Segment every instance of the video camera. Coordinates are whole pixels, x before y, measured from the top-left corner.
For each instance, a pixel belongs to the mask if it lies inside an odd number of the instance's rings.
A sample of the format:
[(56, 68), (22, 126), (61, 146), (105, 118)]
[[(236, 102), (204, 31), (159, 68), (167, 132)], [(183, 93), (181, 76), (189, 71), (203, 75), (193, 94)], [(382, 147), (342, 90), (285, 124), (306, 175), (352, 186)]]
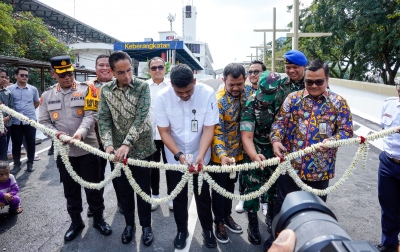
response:
[(296, 235), (296, 241), (295, 252), (315, 252), (319, 251), (324, 252), (378, 252), (377, 248), (367, 241), (352, 241), (351, 238), (343, 228), (339, 224), (334, 214), (326, 205), (324, 201), (317, 196), (311, 193), (303, 191), (296, 191), (287, 195), (282, 205), (281, 211), (274, 219), (272, 225), (272, 232), (275, 238), (283, 229), (290, 229), (294, 231)]

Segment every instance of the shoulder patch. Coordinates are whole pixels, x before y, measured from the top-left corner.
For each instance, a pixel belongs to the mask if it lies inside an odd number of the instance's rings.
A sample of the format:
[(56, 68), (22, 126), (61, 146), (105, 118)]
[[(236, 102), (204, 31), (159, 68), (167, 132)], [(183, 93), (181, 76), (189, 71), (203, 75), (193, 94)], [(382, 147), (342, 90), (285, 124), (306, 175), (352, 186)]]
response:
[(59, 83), (55, 84), (51, 86), (44, 90), (47, 91), (52, 89)]
[(386, 98), (385, 101), (386, 103), (386, 101), (399, 100), (399, 97), (388, 97), (390, 98)]

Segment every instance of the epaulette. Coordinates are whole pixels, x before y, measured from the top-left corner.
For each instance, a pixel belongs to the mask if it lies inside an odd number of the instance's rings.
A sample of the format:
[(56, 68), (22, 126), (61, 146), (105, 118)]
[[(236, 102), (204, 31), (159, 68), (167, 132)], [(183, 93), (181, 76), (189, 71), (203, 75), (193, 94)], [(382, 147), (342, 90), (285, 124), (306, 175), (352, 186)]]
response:
[(388, 97), (390, 98), (386, 98), (385, 101), (386, 103), (386, 101), (399, 100), (399, 97)]
[(58, 85), (58, 83), (57, 83), (53, 85), (48, 87), (48, 88), (44, 90), (46, 91), (51, 90), (52, 89)]

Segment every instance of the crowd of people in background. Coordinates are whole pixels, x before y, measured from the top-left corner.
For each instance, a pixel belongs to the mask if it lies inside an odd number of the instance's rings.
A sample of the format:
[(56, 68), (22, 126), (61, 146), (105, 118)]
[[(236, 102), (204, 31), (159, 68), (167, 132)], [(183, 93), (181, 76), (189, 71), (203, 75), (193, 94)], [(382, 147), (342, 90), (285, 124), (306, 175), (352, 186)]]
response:
[[(134, 76), (131, 57), (121, 50), (108, 55), (99, 55), (96, 60), (96, 80), (81, 82), (74, 79), (74, 68), (68, 55), (51, 58), (51, 74), (57, 83), (48, 88), (39, 99), (38, 89), (28, 83), (29, 70), (20, 66), (13, 72), (17, 83), (10, 85), (7, 71), (0, 69), (0, 100), (3, 104), (59, 133), (68, 135), (93, 147), (114, 155), (114, 162), (121, 162), (127, 158), (200, 167), (208, 165), (229, 165), (258, 162), (259, 168), (238, 173), (233, 177), (226, 173), (210, 173), (211, 177), (224, 189), (233, 194), (237, 182), (240, 195), (256, 192), (271, 176), (277, 166), (263, 166), (262, 161), (306, 148), (313, 144), (351, 138), (353, 134), (352, 114), (345, 99), (329, 89), (329, 66), (320, 60), (309, 60), (301, 51), (291, 50), (283, 55), (287, 77), (268, 70), (262, 61), (253, 61), (247, 71), (240, 63), (230, 63), (223, 70), (223, 83), (217, 92), (195, 79), (191, 68), (184, 64), (175, 65), (170, 72), (170, 79), (166, 78), (166, 65), (163, 58), (155, 57), (148, 61), (150, 80), (144, 81)], [(246, 213), (248, 221), (247, 231), (249, 243), (259, 244), (264, 240), (264, 251), (293, 251), (294, 232), (284, 230), (280, 239), (274, 241), (277, 234), (272, 234), (272, 220), (279, 212), (287, 193), (301, 190), (287, 174), (279, 177), (278, 181), (260, 198), (239, 202), (235, 209), (239, 213)], [(27, 171), (34, 171), (33, 162), (35, 158), (35, 128), (3, 112), (6, 132), (0, 136), (0, 173), (0, 208), (9, 205), (10, 213), (17, 214), (22, 212), (17, 181), (13, 175), (21, 170), (21, 147), (24, 139), (27, 156)], [(385, 151), (380, 155), (379, 180), (379, 198), (382, 208), (382, 243), (377, 247), (381, 251), (397, 251), (399, 228), (399, 184), (400, 155), (395, 147), (400, 139), (393, 134), (385, 139)], [(195, 200), (205, 246), (211, 248), (229, 242), (229, 234), (241, 234), (244, 230), (232, 217), (232, 200), (224, 197), (204, 183), (198, 193), (198, 170), (194, 170), (193, 180)], [(326, 189), (335, 174), (336, 149), (323, 145), (315, 152), (291, 161), (291, 165), (305, 184), (318, 189)], [(72, 179), (59, 155), (57, 162), (71, 223), (64, 236), (65, 241), (72, 241), (85, 226), (81, 216), (82, 208), (81, 186)], [(124, 216), (126, 225), (121, 234), (121, 243), (129, 244), (135, 233), (135, 193), (123, 171), (121, 176), (113, 180), (119, 210)], [(74, 171), (86, 181), (96, 183), (103, 181), (107, 161), (71, 144), (68, 157)], [(177, 230), (174, 242), (175, 249), (185, 249), (188, 235), (188, 185), (167, 205), (173, 212)], [(104, 219), (104, 190), (84, 189), (89, 207), (86, 215), (93, 218), (93, 226), (104, 236), (112, 234), (112, 228)], [(130, 172), (143, 191), (154, 199), (160, 198), (160, 170), (129, 165)], [(150, 214), (159, 207), (138, 197), (136, 201), (144, 246), (150, 246), (154, 239)], [(389, 99), (384, 105), (382, 128), (398, 125), (398, 99)], [(181, 171), (165, 171), (168, 196), (184, 176)], [(269, 234), (260, 234), (257, 212), (262, 209)], [(11, 137), (13, 168), (7, 162), (7, 147)], [(39, 119), (34, 111), (39, 106)], [(110, 161), (111, 171), (116, 167)], [(326, 196), (320, 196), (323, 201), (328, 200)]]

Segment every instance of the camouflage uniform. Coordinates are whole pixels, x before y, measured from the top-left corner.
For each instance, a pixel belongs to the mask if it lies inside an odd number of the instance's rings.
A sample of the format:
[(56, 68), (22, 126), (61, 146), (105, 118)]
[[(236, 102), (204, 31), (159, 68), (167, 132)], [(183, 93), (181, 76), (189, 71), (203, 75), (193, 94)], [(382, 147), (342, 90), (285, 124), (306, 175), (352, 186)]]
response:
[[(274, 157), (273, 149), (269, 137), (272, 123), (281, 105), (290, 93), (304, 88), (304, 80), (296, 83), (287, 78), (281, 79), (279, 75), (275, 73), (275, 79), (266, 79), (271, 76), (267, 70), (260, 77), (259, 90), (250, 97), (243, 107), (240, 126), (240, 130), (253, 132), (254, 136), (253, 140), (255, 148), (258, 154), (263, 154), (266, 159)], [(277, 166), (271, 166), (269, 167), (264, 167), (264, 170), (256, 169), (242, 172), (242, 181), (246, 194), (259, 190), (262, 185), (267, 182)], [(249, 201), (244, 201), (244, 209), (247, 211), (257, 212), (260, 206), (258, 197)], [(265, 203), (273, 203), (276, 197), (276, 183), (263, 196)], [(245, 152), (244, 158), (244, 162), (253, 162)]]

